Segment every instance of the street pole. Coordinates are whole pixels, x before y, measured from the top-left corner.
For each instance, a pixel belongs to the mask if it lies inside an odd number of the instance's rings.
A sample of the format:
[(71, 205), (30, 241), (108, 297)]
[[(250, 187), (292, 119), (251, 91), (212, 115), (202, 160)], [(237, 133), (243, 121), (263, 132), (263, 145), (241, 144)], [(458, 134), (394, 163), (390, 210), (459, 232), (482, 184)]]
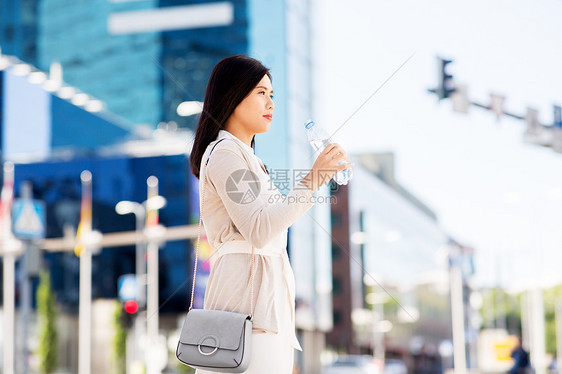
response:
[(91, 271), (92, 263), (92, 250), (99, 240), (101, 236), (99, 232), (93, 232), (91, 216), (92, 212), (92, 173), (86, 170), (80, 174), (82, 186), (81, 220), (79, 228), (77, 248), (80, 248), (79, 254), (80, 258), (79, 295), (79, 342), (78, 347), (79, 351), (78, 364), (79, 374), (90, 374), (91, 368), (91, 297), (92, 275)]
[[(149, 242), (147, 249), (147, 256), (148, 260), (147, 267), (148, 278), (147, 291), (147, 337), (149, 351), (154, 349), (158, 339), (159, 322), (158, 299), (158, 247), (154, 242)], [(147, 374), (154, 374), (159, 372), (154, 367), (154, 361), (149, 359), (150, 355), (146, 355), (147, 361)]]
[(80, 260), (79, 299), (79, 374), (90, 374), (91, 352), (91, 252), (89, 246), (85, 246), (80, 255)]
[[(22, 295), (21, 309), (22, 317), (22, 333), (20, 357), (20, 366), (24, 374), (27, 374), (29, 370), (29, 350), (28, 346), (30, 321), (32, 305), (32, 291), (31, 276), (38, 276), (39, 268), (39, 250), (37, 247), (37, 238), (26, 237), (21, 239), (24, 245), (24, 252), (21, 265), (22, 265), (21, 273)], [(21, 199), (25, 202), (33, 206), (32, 184), (28, 181), (23, 183), (21, 189)], [(17, 234), (18, 229), (16, 226), (13, 231)], [(40, 237), (44, 236), (41, 233)]]
[(4, 183), (2, 188), (0, 200), (0, 224), (1, 242), (3, 257), (3, 305), (4, 313), (3, 320), (4, 324), (3, 339), (3, 374), (14, 374), (14, 346), (15, 341), (14, 336), (15, 314), (15, 262), (16, 258), (21, 252), (21, 242), (13, 236), (11, 224), (11, 210), (13, 199), (14, 171), (14, 165), (10, 162), (6, 162), (3, 166)]
[[(152, 176), (147, 179), (148, 196), (145, 209), (147, 213), (145, 227), (146, 233), (148, 237), (147, 254), (147, 339), (149, 352), (155, 354), (158, 348), (157, 346), (159, 339), (159, 282), (158, 284), (159, 271), (158, 267), (159, 261), (158, 254), (160, 237), (159, 232), (162, 227), (159, 224), (158, 209), (163, 206), (156, 207), (154, 203), (159, 198), (158, 191), (158, 179)], [(153, 359), (150, 354), (146, 354), (146, 362), (147, 374), (159, 374), (161, 371), (157, 360)]]
[(545, 336), (545, 322), (544, 307), (543, 292), (541, 288), (535, 288), (530, 292), (531, 306), (530, 326), (531, 330), (530, 332), (532, 346), (530, 348), (531, 360), (536, 374), (546, 374), (546, 359)]
[[(4, 285), (3, 289), (4, 295), (4, 326), (3, 341), (4, 351), (3, 373), (10, 374), (14, 374), (14, 332), (15, 310), (15, 301), (14, 303), (15, 294), (14, 290), (15, 286), (15, 256), (12, 254), (5, 253), (3, 259), (4, 264), (3, 269), (3, 279)], [(2, 250), (6, 251), (5, 245)]]
[(452, 327), (454, 351), (454, 370), (456, 374), (466, 373), (466, 362), (465, 339), (464, 310), (462, 276), (460, 267), (453, 262), (450, 269), (450, 287), (451, 301), (452, 323)]
[(31, 283), (28, 274), (30, 253), (32, 244), (30, 240), (25, 240), (24, 248), (24, 252), (22, 260), (22, 269), (21, 273), (22, 287), (22, 300), (21, 304), (22, 324), (22, 329), (21, 364), (24, 374), (28, 374), (28, 340), (30, 319), (31, 303), (32, 303), (31, 296)]
[(145, 288), (146, 278), (146, 273), (145, 250), (145, 245), (142, 239), (145, 217), (146, 213), (144, 208), (139, 204), (142, 209), (137, 212), (135, 211), (136, 222), (136, 226), (135, 230), (137, 235), (136, 248), (136, 266), (135, 266), (137, 281), (140, 291), (138, 297), (139, 305), (144, 305), (146, 302), (146, 295)]
[[(142, 240), (142, 235), (146, 213), (142, 205), (139, 204), (140, 209), (135, 210), (136, 224), (135, 230), (137, 235), (136, 248), (136, 264), (135, 269), (136, 273), (137, 285), (139, 291), (138, 296), (138, 303), (140, 307), (146, 305), (146, 273), (145, 250), (146, 246)], [(144, 322), (146, 319), (146, 310), (138, 313), (134, 322), (134, 332), (135, 340), (134, 344), (135, 352), (135, 365), (142, 365), (142, 359), (146, 352), (141, 346), (141, 337), (146, 337), (146, 326)]]
[[(140, 309), (144, 309), (146, 302), (146, 272), (145, 247), (143, 235), (144, 225), (146, 217), (146, 210), (143, 204), (132, 201), (120, 201), (115, 208), (116, 212), (121, 215), (130, 214), (135, 214), (135, 274), (138, 290), (138, 294), (136, 298)], [(146, 311), (140, 311), (134, 319), (133, 340), (133, 347), (134, 352), (131, 360), (127, 360), (129, 366), (130, 364), (134, 373), (137, 369), (142, 363), (142, 359), (144, 356), (145, 350), (141, 342), (146, 337)]]

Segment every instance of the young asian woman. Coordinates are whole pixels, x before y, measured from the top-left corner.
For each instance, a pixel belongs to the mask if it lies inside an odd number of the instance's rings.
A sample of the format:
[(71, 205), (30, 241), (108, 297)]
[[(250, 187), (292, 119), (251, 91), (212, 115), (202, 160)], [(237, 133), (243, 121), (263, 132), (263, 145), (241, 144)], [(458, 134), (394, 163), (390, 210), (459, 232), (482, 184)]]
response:
[[(212, 248), (210, 273), (205, 292), (204, 309), (225, 310), (250, 314), (252, 246), (254, 250), (253, 326), (251, 364), (245, 373), (292, 374), (295, 349), (302, 350), (295, 334), (295, 280), (287, 254), (287, 229), (314, 205), (313, 193), (341, 170), (352, 167), (344, 150), (339, 144), (329, 144), (317, 157), (309, 173), (285, 196), (280, 193), (270, 177), (262, 161), (255, 153), (255, 135), (267, 132), (274, 124), (274, 106), (271, 72), (260, 62), (252, 58), (238, 55), (225, 58), (215, 66), (210, 76), (190, 158), (191, 171), (200, 181), (200, 196), (206, 196), (201, 214), (208, 242)], [(196, 370), (198, 374), (212, 373), (204, 370)], [(341, 160), (347, 163), (337, 165)]]

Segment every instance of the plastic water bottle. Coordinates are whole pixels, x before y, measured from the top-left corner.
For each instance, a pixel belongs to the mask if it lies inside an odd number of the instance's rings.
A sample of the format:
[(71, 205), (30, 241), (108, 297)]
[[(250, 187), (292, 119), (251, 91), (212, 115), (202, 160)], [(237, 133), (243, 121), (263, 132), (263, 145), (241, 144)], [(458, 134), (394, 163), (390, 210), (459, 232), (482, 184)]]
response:
[[(305, 123), (305, 128), (307, 135), (308, 140), (316, 153), (321, 153), (327, 145), (333, 143), (329, 138), (329, 136), (325, 130), (317, 125), (311, 120), (310, 120)], [(350, 168), (339, 171), (332, 179), (339, 185), (347, 185), (348, 181), (352, 178), (352, 169)], [(345, 164), (347, 161), (340, 161), (337, 165)]]

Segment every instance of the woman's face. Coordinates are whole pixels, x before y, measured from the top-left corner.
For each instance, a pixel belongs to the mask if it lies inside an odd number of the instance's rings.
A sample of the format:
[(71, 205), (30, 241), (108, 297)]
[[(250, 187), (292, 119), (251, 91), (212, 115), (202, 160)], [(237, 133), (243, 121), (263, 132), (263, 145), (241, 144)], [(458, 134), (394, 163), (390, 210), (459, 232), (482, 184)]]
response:
[(266, 74), (257, 85), (242, 102), (238, 105), (229, 119), (230, 125), (234, 126), (243, 131), (249, 134), (263, 133), (269, 130), (274, 106), (273, 100), (273, 91), (270, 79)]

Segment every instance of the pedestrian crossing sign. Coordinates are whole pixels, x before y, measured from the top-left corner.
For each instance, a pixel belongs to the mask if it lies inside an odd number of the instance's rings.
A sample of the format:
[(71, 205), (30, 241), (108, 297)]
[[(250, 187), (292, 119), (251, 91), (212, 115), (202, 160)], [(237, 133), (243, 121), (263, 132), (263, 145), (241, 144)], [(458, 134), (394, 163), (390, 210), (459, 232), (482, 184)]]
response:
[(25, 199), (15, 199), (13, 205), (12, 211), (13, 223), (13, 232), (16, 237), (23, 239), (40, 239), (45, 237), (45, 204), (41, 201)]
[(119, 298), (123, 301), (133, 300), (137, 300), (139, 292), (139, 285), (136, 276), (133, 274), (126, 274), (118, 277), (118, 294)]

